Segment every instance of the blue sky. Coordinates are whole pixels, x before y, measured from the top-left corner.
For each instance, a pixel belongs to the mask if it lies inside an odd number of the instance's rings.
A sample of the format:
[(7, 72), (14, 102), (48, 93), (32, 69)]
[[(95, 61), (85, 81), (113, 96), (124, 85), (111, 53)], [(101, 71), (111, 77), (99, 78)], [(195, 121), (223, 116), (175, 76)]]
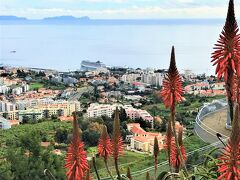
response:
[[(51, 16), (70, 15), (78, 17), (83, 16), (88, 16), (92, 18), (102, 18), (106, 19), (115, 18), (180, 18), (222, 18), (226, 16), (228, 0), (0, 0), (0, 15), (11, 15), (22, 16), (27, 17), (31, 19), (36, 19)], [(237, 12), (239, 12), (240, 8), (239, 6), (240, 2), (235, 0)]]

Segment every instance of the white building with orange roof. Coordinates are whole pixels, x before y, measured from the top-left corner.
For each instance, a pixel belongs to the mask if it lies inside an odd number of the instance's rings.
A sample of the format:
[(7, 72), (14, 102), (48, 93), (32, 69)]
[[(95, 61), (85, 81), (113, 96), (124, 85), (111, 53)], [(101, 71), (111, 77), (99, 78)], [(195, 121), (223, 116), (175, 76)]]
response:
[(128, 130), (132, 135), (126, 137), (130, 139), (130, 149), (143, 152), (153, 153), (154, 138), (157, 137), (160, 150), (161, 149), (163, 149), (164, 140), (164, 136), (160, 133), (151, 132), (147, 132), (143, 129), (141, 128), (139, 123), (130, 123), (126, 125)]

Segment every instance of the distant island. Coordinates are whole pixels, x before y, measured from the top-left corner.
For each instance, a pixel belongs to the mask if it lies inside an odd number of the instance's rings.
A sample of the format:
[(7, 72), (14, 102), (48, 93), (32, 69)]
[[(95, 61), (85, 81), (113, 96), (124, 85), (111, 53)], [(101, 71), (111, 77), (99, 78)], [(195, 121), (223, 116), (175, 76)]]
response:
[(69, 24), (98, 25), (162, 25), (160, 24), (167, 25), (171, 25), (171, 24), (175, 25), (188, 24), (192, 25), (197, 24), (195, 25), (208, 24), (221, 24), (225, 21), (222, 19), (92, 19), (87, 16), (80, 17), (68, 16), (67, 15), (50, 17), (46, 17), (42, 19), (28, 19), (24, 17), (20, 17), (14, 16), (8, 15), (10, 16), (0, 16), (0, 24), (50, 24), (48, 25), (55, 24)]
[(47, 17), (42, 20), (47, 21), (80, 21), (78, 20), (83, 21), (90, 21), (90, 18), (88, 16), (84, 16), (79, 18), (77, 18), (73, 16), (57, 16), (53, 17)]
[(28, 19), (24, 17), (10, 16), (0, 16), (0, 21), (5, 21), (5, 20), (9, 21), (20, 20), (26, 20)]

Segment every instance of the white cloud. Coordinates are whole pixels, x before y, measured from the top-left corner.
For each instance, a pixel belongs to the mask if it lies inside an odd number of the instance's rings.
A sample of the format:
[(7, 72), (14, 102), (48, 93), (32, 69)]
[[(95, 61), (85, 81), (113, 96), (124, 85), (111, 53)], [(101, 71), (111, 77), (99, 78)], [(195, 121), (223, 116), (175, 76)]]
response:
[(176, 0), (177, 2), (182, 3), (193, 3), (195, 1), (193, 0)]
[(81, 2), (96, 3), (110, 3), (108, 2), (115, 3), (122, 3), (130, 1), (128, 0), (47, 0), (50, 1), (56, 2), (71, 3)]

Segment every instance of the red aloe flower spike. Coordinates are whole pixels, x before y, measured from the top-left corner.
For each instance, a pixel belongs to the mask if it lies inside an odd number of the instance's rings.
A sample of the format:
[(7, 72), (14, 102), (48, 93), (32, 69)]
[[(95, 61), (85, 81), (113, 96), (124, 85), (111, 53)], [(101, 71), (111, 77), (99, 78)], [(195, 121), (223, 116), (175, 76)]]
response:
[(212, 54), (212, 59), (213, 65), (217, 65), (216, 69), (216, 73), (219, 80), (223, 75), (226, 84), (226, 88), (229, 108), (230, 110), (230, 115), (231, 123), (233, 120), (233, 103), (232, 98), (234, 95), (232, 91), (233, 91), (232, 84), (234, 74), (235, 72), (239, 78), (240, 74), (240, 65), (239, 60), (240, 62), (240, 34), (238, 33), (239, 29), (235, 18), (234, 5), (234, 1), (230, 0), (229, 3), (227, 16), (226, 20), (225, 25), (218, 41), (214, 48), (215, 50)]
[(111, 154), (111, 141), (107, 131), (107, 127), (105, 126), (103, 126), (103, 128), (102, 133), (100, 139), (99, 137), (98, 150), (99, 156), (105, 158), (103, 159), (107, 159)]
[(122, 138), (120, 130), (120, 125), (119, 112), (118, 108), (116, 108), (114, 120), (113, 126), (112, 141), (111, 139), (112, 147), (111, 145), (112, 149), (112, 155), (114, 159), (115, 164), (115, 168), (118, 176), (118, 179), (121, 179), (120, 172), (118, 166), (118, 159), (121, 154), (123, 151), (123, 145)]
[(181, 77), (177, 69), (175, 60), (175, 56), (174, 47), (172, 47), (171, 57), (170, 66), (168, 72), (163, 81), (163, 88), (161, 92), (161, 95), (163, 99), (164, 103), (166, 107), (170, 107), (172, 109), (176, 102), (177, 103), (183, 100), (182, 96), (183, 92), (182, 81)]
[(235, 115), (233, 123), (233, 127), (230, 138), (228, 141), (228, 143), (224, 149), (223, 150), (222, 155), (219, 159), (221, 163), (217, 164), (218, 168), (218, 173), (219, 171), (220, 175), (218, 178), (218, 180), (227, 179), (225, 180), (240, 179), (240, 153), (239, 149), (240, 143), (240, 136), (239, 131), (240, 133), (239, 115), (240, 117), (239, 105), (237, 104), (235, 108)]
[(181, 125), (178, 130), (178, 143), (180, 148), (180, 152), (181, 152), (183, 158), (183, 162), (181, 164), (181, 159), (180, 155), (177, 150), (176, 144), (175, 144), (173, 140), (172, 147), (173, 147), (171, 151), (171, 165), (175, 168), (176, 172), (179, 172), (181, 165), (182, 167), (184, 163), (185, 164), (187, 158), (186, 153), (185, 146), (184, 148), (183, 142), (183, 138), (182, 140), (183, 134), (183, 128)]
[[(173, 127), (173, 132), (175, 144), (175, 154), (177, 150), (178, 155), (179, 154), (181, 163), (182, 162), (184, 162), (184, 158), (182, 154), (181, 149), (178, 143), (176, 130), (175, 126), (176, 104), (179, 102), (183, 99), (182, 95), (183, 93), (182, 80), (180, 75), (177, 69), (175, 61), (175, 56), (174, 47), (172, 47), (170, 65), (167, 76), (165, 76), (163, 83), (163, 88), (161, 92), (162, 97), (165, 105), (166, 107), (170, 107), (171, 113), (171, 123), (174, 128)], [(184, 173), (187, 177), (188, 175), (188, 173), (186, 167), (184, 163), (182, 163), (183, 165)], [(171, 146), (171, 150), (170, 153), (172, 154), (173, 149)], [(170, 162), (171, 160), (171, 154), (170, 156)]]
[[(181, 163), (181, 159), (180, 154), (179, 154), (176, 146), (174, 142), (172, 145), (173, 146), (171, 150), (170, 161), (172, 167), (175, 168), (176, 172), (179, 172), (179, 168), (184, 164)], [(186, 154), (186, 150), (184, 146), (181, 146), (180, 148), (180, 152), (182, 155), (184, 163), (185, 163), (187, 158)]]
[(73, 127), (73, 135), (71, 143), (68, 148), (65, 160), (65, 167), (67, 170), (67, 174), (66, 172), (67, 178), (69, 180), (81, 180), (83, 179), (86, 172), (89, 169), (87, 161), (87, 156), (85, 151), (84, 150), (84, 144), (81, 140), (80, 138), (80, 134), (76, 116), (75, 112), (74, 114)]
[(156, 174), (158, 162), (159, 147), (157, 136), (156, 138), (155, 136), (154, 141), (154, 145), (153, 150), (154, 160), (155, 174), (155, 180), (156, 178)]
[(230, 79), (232, 75), (235, 71), (239, 77), (240, 75), (240, 63), (239, 65), (240, 51), (239, 53), (240, 47), (239, 39), (240, 37), (238, 31), (239, 31), (236, 19), (235, 18), (234, 5), (234, 1), (230, 0), (229, 3), (228, 11), (225, 25), (218, 41), (214, 48), (215, 50), (212, 54), (212, 59), (213, 65), (217, 65), (216, 69), (216, 73), (219, 80), (223, 75), (226, 83), (229, 77)]
[(105, 126), (103, 126), (103, 128), (102, 133), (100, 139), (99, 137), (98, 150), (99, 156), (104, 158), (105, 167), (106, 167), (108, 173), (113, 180), (113, 177), (111, 172), (108, 166), (108, 164), (107, 160), (109, 156), (110, 156), (112, 152), (111, 151), (111, 141), (107, 131), (107, 127)]

